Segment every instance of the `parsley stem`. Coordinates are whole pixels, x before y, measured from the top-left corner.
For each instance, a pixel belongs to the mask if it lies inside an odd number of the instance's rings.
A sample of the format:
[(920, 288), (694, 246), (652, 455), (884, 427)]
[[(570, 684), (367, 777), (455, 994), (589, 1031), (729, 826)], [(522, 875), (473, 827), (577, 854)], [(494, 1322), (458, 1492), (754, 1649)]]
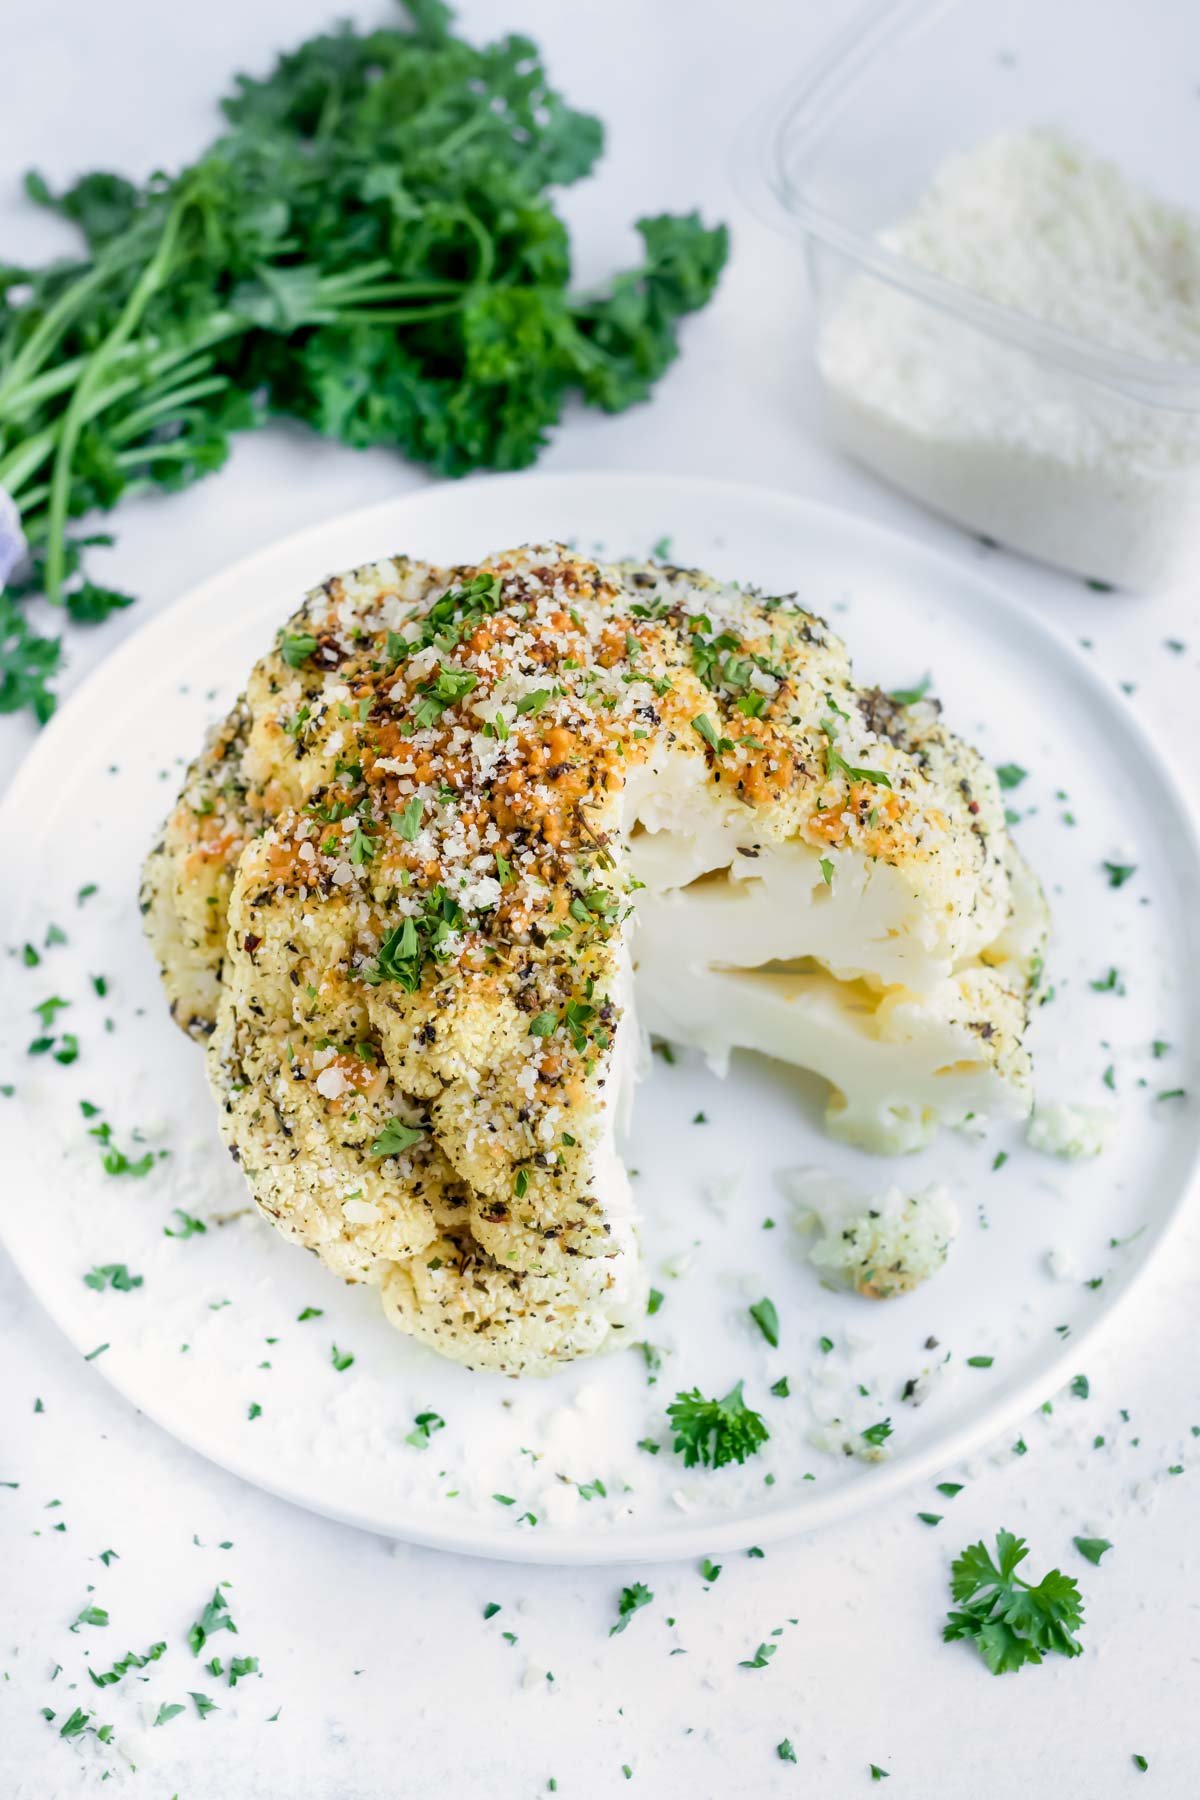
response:
[(55, 458), (48, 506), (45, 593), (49, 602), (61, 604), (65, 562), (64, 532), (69, 510), (71, 466), (86, 417), (86, 407), (111, 355), (129, 340), (146, 305), (165, 279), (172, 261), (187, 200), (180, 200), (170, 209), (155, 253), (142, 272), (111, 331), (93, 353), (66, 409)]

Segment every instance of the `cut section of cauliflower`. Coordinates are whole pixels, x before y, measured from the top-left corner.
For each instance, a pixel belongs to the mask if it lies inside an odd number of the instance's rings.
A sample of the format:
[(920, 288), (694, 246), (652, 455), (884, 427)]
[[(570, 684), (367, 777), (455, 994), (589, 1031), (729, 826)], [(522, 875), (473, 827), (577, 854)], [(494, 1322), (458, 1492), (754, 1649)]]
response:
[(378, 1285), (393, 1322), (447, 1355), (481, 1368), (534, 1372), (622, 1340), (645, 1298), (632, 1201), (614, 1138), (639, 1060), (634, 998), (645, 1026), (721, 1061), (737, 1046), (816, 1070), (830, 1085), (830, 1128), (873, 1150), (923, 1144), (939, 1122), (1029, 1110), (1029, 1058), (1021, 1042), (1046, 928), (1040, 893), (1009, 842), (993, 772), (941, 725), (936, 702), (905, 706), (854, 685), (841, 641), (793, 601), (723, 585), (698, 571), (631, 564), (599, 566), (558, 546), (533, 546), (449, 570), (395, 558), (333, 578), (308, 596), (195, 766), (146, 866), (142, 904), (174, 1017), (207, 1048), (225, 1136), (264, 1214), (344, 1277)]
[(939, 1184), (911, 1194), (892, 1184), (881, 1194), (870, 1194), (822, 1169), (786, 1171), (779, 1177), (788, 1197), (796, 1203), (802, 1229), (818, 1228), (819, 1235), (809, 1251), (809, 1260), (828, 1278), (851, 1287), (871, 1299), (885, 1299), (911, 1291), (942, 1269), (959, 1226), (958, 1210), (948, 1190)]

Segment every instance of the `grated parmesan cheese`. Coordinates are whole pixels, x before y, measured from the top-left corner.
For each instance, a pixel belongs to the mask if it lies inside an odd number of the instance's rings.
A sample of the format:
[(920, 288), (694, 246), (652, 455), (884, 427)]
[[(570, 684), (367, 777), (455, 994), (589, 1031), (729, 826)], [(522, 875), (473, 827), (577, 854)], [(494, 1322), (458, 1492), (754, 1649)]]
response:
[[(1194, 558), (1193, 516), (1200, 497), (1200, 416), (1121, 392), (1119, 371), (1108, 386), (1048, 356), (1039, 356), (865, 273), (853, 279), (823, 327), (817, 351), (834, 429), (848, 449), (896, 484), (963, 523), (1035, 556), (1120, 585), (1147, 586)], [(878, 235), (882, 247), (976, 295), (1072, 334), (1084, 348), (1152, 359), (1160, 368), (1200, 364), (1200, 217), (1159, 200), (1113, 165), (1050, 127), (1007, 131), (945, 161), (910, 215)]]

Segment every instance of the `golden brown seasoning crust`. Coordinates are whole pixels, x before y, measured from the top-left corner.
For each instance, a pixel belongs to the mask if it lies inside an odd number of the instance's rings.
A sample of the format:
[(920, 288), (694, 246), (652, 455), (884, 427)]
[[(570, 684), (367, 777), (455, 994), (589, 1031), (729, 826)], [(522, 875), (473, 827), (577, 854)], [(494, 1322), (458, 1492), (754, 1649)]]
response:
[(393, 1318), (452, 1355), (495, 1368), (541, 1367), (592, 1348), (636, 1313), (640, 1286), (632, 1220), (606, 1153), (624, 1019), (632, 888), (625, 856), (624, 791), (630, 770), (687, 757), (707, 787), (745, 813), (747, 843), (846, 847), (902, 869), (928, 895), (951, 957), (996, 938), (1009, 909), (1006, 832), (994, 776), (940, 726), (934, 707), (904, 708), (854, 687), (841, 641), (795, 602), (723, 586), (697, 571), (596, 563), (547, 545), (443, 570), (397, 558), (334, 578), (313, 591), (252, 674), (246, 695), (192, 772), (145, 874), (147, 918), (176, 1018), (195, 1035), (213, 1032), (209, 1068), (230, 1143), (264, 1212), (348, 1278), (381, 1283)]

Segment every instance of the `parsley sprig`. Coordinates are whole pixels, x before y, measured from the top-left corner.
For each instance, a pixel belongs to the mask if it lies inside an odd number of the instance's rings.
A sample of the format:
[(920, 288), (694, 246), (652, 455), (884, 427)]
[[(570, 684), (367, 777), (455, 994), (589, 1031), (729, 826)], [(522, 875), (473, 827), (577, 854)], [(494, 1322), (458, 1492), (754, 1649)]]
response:
[(745, 1404), (742, 1381), (738, 1381), (722, 1399), (706, 1399), (698, 1388), (679, 1392), (666, 1412), (675, 1432), (673, 1450), (682, 1455), (685, 1466), (692, 1467), (698, 1464), (716, 1469), (733, 1461), (742, 1464), (768, 1441), (770, 1433), (761, 1416)]
[(1040, 1662), (1051, 1651), (1073, 1658), (1083, 1651), (1074, 1633), (1082, 1623), (1084, 1610), (1077, 1582), (1054, 1568), (1035, 1587), (1015, 1572), (1030, 1554), (1024, 1540), (1003, 1529), (997, 1534), (995, 1562), (982, 1541), (967, 1548), (953, 1563), (951, 1589), (962, 1610), (949, 1613), (943, 1632), (944, 1641), (967, 1639), (974, 1641), (990, 1671), (996, 1675)]

